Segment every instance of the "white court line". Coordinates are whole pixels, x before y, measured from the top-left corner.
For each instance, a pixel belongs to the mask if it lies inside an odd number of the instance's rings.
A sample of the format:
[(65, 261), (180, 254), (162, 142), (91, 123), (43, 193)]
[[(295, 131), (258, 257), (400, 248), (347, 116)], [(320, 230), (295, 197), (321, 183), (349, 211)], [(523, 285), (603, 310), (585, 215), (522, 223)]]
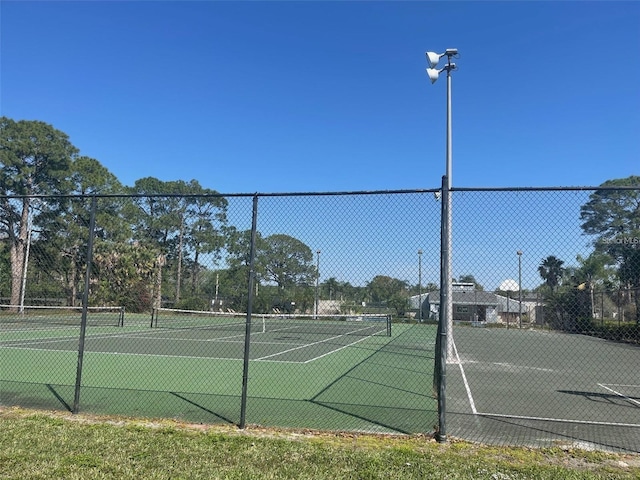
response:
[[(156, 340), (164, 342), (173, 342), (177, 343), (182, 342), (198, 343), (217, 342), (243, 342), (244, 334), (237, 334), (222, 337), (218, 337), (202, 339), (192, 338), (181, 338), (169, 336), (170, 337), (160, 336), (141, 336), (143, 337), (135, 336), (129, 338), (133, 338), (152, 341)], [(128, 335), (121, 335), (122, 338), (128, 338)]]
[[(343, 337), (347, 334), (339, 335), (319, 341), (302, 345), (297, 347), (281, 351), (274, 354), (254, 359), (254, 360), (259, 361), (265, 361), (265, 360), (282, 354), (320, 344), (339, 338)], [(320, 356), (303, 362), (297, 362), (305, 364), (322, 357), (333, 353), (360, 342), (368, 338), (369, 337), (364, 337), (350, 344), (349, 344), (333, 350), (324, 354)]]
[(509, 363), (501, 362), (492, 362), (492, 364), (497, 366), (506, 367), (510, 370), (530, 370), (546, 372), (554, 372), (554, 370), (552, 369), (537, 367), (532, 367), (524, 365), (514, 365)]
[(26, 340), (9, 344), (4, 344), (0, 345), (0, 348), (15, 349), (35, 350), (52, 351), (48, 349), (28, 348), (24, 347), (30, 347), (50, 343), (69, 342), (67, 341), (77, 340), (77, 337), (60, 337), (58, 338), (40, 339), (36, 341), (33, 340), (29, 341)]
[(590, 425), (612, 426), (633, 427), (640, 427), (640, 424), (632, 424), (613, 422), (607, 422), (584, 420), (575, 420), (558, 418), (515, 415), (511, 414), (499, 414), (478, 412), (477, 415), (482, 416), (504, 418), (509, 418), (526, 420), (545, 421), (563, 423), (581, 424)]
[[(223, 337), (202, 340), (198, 339), (177, 339), (174, 337), (166, 337), (148, 336), (156, 333), (143, 330), (137, 331), (107, 334), (91, 335), (87, 335), (87, 338), (95, 339), (110, 338), (139, 338), (141, 333), (144, 340), (151, 340), (191, 342), (238, 342), (241, 340), (230, 340), (245, 336), (239, 334)], [(278, 363), (283, 363), (306, 364), (314, 361), (366, 340), (368, 336), (363, 337), (356, 341), (321, 355), (302, 362), (274, 360), (268, 360), (268, 359), (279, 355), (311, 346), (324, 343), (363, 330), (365, 328), (354, 330), (346, 334), (342, 334), (315, 342), (301, 345), (294, 343), (297, 347), (277, 352), (268, 356), (251, 359), (251, 361), (262, 361)], [(34, 351), (52, 351), (48, 349), (34, 348), (39, 344), (53, 343), (61, 341), (75, 340), (77, 336), (69, 336), (34, 340), (30, 340), (9, 345), (0, 345), (0, 348), (6, 348), (27, 350)], [(204, 357), (196, 356), (152, 354), (120, 352), (90, 352), (95, 353), (118, 355), (127, 355), (174, 358), (196, 358), (217, 359), (219, 357)], [(256, 343), (286, 345), (291, 343), (273, 342), (258, 342)], [(243, 360), (223, 357), (218, 359), (227, 360)], [(67, 352), (74, 352), (77, 350), (57, 350)], [(286, 328), (278, 331), (286, 331)], [(263, 331), (258, 334), (264, 334)], [(33, 348), (24, 348), (28, 346)]]
[[(304, 348), (313, 344), (304, 345), (299, 347), (288, 350), (283, 351), (279, 353), (265, 357), (254, 359), (260, 361), (269, 362), (284, 363), (307, 364), (337, 352), (345, 348), (349, 347), (358, 343), (362, 341), (366, 340), (366, 337), (336, 349), (330, 351), (321, 355), (302, 362), (291, 361), (273, 360), (265, 360), (271, 357), (280, 355), (280, 353), (284, 353), (295, 350), (300, 348)], [(318, 343), (323, 343), (321, 342), (315, 342)]]
[(326, 353), (316, 357), (303, 362), (301, 363), (305, 364), (309, 363), (324, 357), (330, 355), (343, 349), (351, 346), (361, 342), (367, 339), (369, 337), (365, 337), (356, 341), (338, 348)]
[[(604, 384), (602, 384), (598, 383), (599, 386), (630, 402), (640, 406), (640, 402), (629, 397), (615, 390), (608, 387)], [(618, 385), (619, 386), (624, 386), (622, 385)], [(616, 386), (616, 385), (612, 385), (612, 386)]]
[[(67, 335), (69, 336), (52, 337), (33, 339), (24, 339), (8, 340), (5, 342), (0, 342), (0, 348), (13, 348), (29, 346), (35, 346), (43, 344), (70, 341), (77, 341), (80, 335)], [(143, 333), (145, 331), (132, 331), (134, 332), (120, 333), (122, 332), (114, 333), (92, 334), (85, 335), (85, 339), (97, 339), (120, 338), (140, 338), (136, 335), (132, 335), (130, 334)], [(37, 350), (37, 348), (32, 348), (29, 350)], [(150, 339), (157, 338), (158, 337), (154, 337)], [(143, 337), (149, 339), (149, 337)]]
[[(164, 354), (142, 353), (116, 352), (109, 352), (93, 351), (88, 353), (92, 355), (98, 355), (121, 356), (120, 355), (162, 358), (194, 359), (203, 360), (209, 360), (238, 361), (242, 361), (242, 358), (214, 357), (210, 357), (187, 355), (176, 355)], [(43, 352), (52, 352), (73, 353), (77, 354), (77, 350), (55, 350), (35, 348), (22, 348), (19, 350)]]
[(638, 384), (602, 384), (614, 387), (627, 387), (636, 388), (640, 388), (640, 385)]
[(473, 414), (477, 414), (477, 411), (473, 397), (471, 393), (470, 387), (466, 377), (466, 375), (456, 347), (455, 340), (454, 342), (452, 338), (452, 343), (455, 354), (461, 373), (468, 398)]
[[(478, 412), (475, 405), (468, 381), (467, 380), (461, 360), (459, 356), (455, 342), (452, 342), (456, 358), (460, 368), (463, 380), (471, 408), (474, 415), (490, 417), (505, 418), (509, 418), (525, 420), (546, 421), (562, 423), (582, 424), (589, 425), (615, 426), (630, 427), (640, 427), (640, 424), (633, 424), (613, 422), (606, 422), (583, 420), (575, 420), (547, 417), (541, 417), (506, 414), (499, 414), (483, 412)], [(625, 396), (611, 389), (602, 384), (597, 384), (628, 400), (640, 405), (640, 403)], [(633, 385), (625, 385), (628, 386), (635, 386)]]

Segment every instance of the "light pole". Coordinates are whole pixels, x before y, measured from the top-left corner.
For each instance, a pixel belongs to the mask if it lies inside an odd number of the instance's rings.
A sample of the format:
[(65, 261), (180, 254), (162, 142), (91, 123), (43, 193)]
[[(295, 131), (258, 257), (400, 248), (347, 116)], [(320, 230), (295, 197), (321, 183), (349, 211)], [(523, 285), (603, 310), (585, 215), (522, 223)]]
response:
[(422, 299), (421, 295), (422, 281), (422, 259), (421, 261), (423, 251), (420, 248), (417, 253), (418, 253), (419, 261), (419, 269), (418, 274), (419, 278), (418, 285), (419, 296), (418, 315), (418, 320), (420, 323), (423, 321), (422, 316)]
[[(441, 186), (443, 201), (441, 205), (441, 264), (440, 287), (440, 310), (438, 327), (436, 355), (436, 375), (434, 375), (434, 386), (437, 392), (438, 406), (438, 432), (435, 439), (440, 442), (445, 442), (447, 437), (446, 432), (446, 367), (447, 359), (453, 358), (453, 339), (452, 335), (453, 325), (452, 272), (452, 257), (451, 252), (452, 238), (451, 234), (452, 216), (451, 209), (452, 159), (451, 96), (451, 72), (457, 68), (451, 59), (458, 56), (458, 49), (448, 49), (442, 54), (431, 52), (425, 52), (430, 67), (425, 70), (433, 84), (443, 71), (447, 71), (446, 168), (446, 173)], [(439, 70), (435, 68), (443, 56), (447, 56), (447, 65)]]
[(319, 280), (320, 274), (319, 265), (320, 259), (319, 261), (321, 250), (316, 250), (317, 257), (316, 274), (315, 291), (314, 314), (314, 318), (317, 318), (319, 309)]
[(519, 328), (522, 328), (522, 266), (521, 261), (523, 252), (520, 250), (517, 251), (518, 259), (518, 272), (519, 278), (518, 282), (519, 290)]
[[(441, 293), (446, 287), (446, 303), (445, 307), (446, 331), (446, 355), (450, 360), (453, 356), (453, 339), (452, 335), (453, 325), (452, 258), (451, 248), (452, 244), (452, 212), (451, 207), (452, 201), (451, 197), (452, 177), (452, 120), (451, 97), (451, 72), (457, 69), (456, 64), (451, 62), (452, 58), (458, 58), (458, 49), (447, 49), (441, 55), (433, 52), (425, 52), (430, 67), (426, 71), (432, 84), (436, 82), (440, 74), (446, 70), (447, 76), (447, 98), (446, 121), (446, 186), (447, 190), (446, 219), (446, 237), (445, 241), (446, 247), (445, 269), (446, 275), (446, 285), (441, 285)], [(441, 70), (436, 68), (441, 58), (447, 56), (447, 63)]]

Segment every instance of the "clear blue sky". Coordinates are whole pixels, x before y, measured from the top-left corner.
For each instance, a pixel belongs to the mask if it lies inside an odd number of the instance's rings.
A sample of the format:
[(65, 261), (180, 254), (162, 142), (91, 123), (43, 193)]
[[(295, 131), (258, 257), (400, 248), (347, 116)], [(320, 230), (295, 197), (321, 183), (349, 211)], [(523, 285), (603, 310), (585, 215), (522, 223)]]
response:
[(83, 155), (96, 158), (128, 186), (146, 175), (168, 180), (196, 178), (205, 187), (224, 193), (437, 188), (444, 172), (446, 84), (444, 77), (432, 86), (425, 73), (427, 50), (459, 49), (458, 69), (453, 75), (453, 185), (459, 187), (523, 186), (593, 186), (640, 172), (640, 2), (343, 2), (85, 1), (1, 1), (0, 113), (13, 119), (42, 120), (67, 133)]

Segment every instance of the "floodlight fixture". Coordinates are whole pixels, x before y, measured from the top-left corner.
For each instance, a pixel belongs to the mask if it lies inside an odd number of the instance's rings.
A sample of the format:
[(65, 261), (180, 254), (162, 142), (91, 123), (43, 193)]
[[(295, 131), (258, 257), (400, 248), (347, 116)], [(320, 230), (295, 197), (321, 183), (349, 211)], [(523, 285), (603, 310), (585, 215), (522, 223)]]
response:
[(435, 68), (439, 62), (442, 57), (447, 56), (450, 64), (451, 58), (459, 58), (458, 49), (446, 49), (444, 53), (440, 54), (433, 52), (426, 52), (426, 56), (429, 63), (430, 68)]
[(446, 66), (441, 69), (429, 68), (426, 69), (427, 74), (432, 84), (436, 82), (439, 77), (440, 73), (444, 72), (445, 71), (449, 72), (457, 69), (456, 64), (454, 63), (448, 63)]
[[(439, 54), (434, 52), (426, 52), (426, 56), (429, 66), (426, 70), (428, 76), (432, 84), (437, 80), (440, 74), (444, 71), (450, 72), (457, 69), (455, 63), (451, 63), (451, 58), (459, 58), (458, 49), (446, 49), (444, 53)], [(447, 57), (447, 65), (440, 69), (436, 69), (442, 57)]]
[(429, 63), (430, 68), (433, 68), (437, 66), (440, 60), (440, 58), (445, 54), (438, 54), (434, 52), (426, 52), (426, 56)]
[(427, 68), (426, 71), (429, 78), (432, 84), (436, 82), (438, 78), (441, 71), (437, 69), (431, 68)]

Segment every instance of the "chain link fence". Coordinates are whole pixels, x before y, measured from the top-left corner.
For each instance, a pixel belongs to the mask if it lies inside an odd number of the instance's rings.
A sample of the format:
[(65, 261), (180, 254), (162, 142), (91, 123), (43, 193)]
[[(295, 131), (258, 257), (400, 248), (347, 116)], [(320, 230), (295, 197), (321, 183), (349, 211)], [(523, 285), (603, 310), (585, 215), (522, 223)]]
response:
[(449, 432), (453, 435), (485, 442), (532, 445), (560, 445), (572, 447), (639, 450), (640, 446), (640, 228), (640, 190), (636, 189), (510, 189), (460, 190), (453, 192), (453, 273), (464, 282), (453, 283), (453, 354), (447, 366), (447, 408)]
[(399, 434), (445, 433), (454, 437), (495, 444), (566, 445), (640, 452), (640, 212), (640, 189), (457, 189), (452, 192), (452, 331), (448, 332), (446, 366), (438, 369), (436, 342), (440, 306), (441, 232), (441, 190), (335, 193), (227, 195), (121, 195), (53, 197), (2, 197), (0, 236), (0, 404), (78, 412), (171, 418), (194, 422)]

